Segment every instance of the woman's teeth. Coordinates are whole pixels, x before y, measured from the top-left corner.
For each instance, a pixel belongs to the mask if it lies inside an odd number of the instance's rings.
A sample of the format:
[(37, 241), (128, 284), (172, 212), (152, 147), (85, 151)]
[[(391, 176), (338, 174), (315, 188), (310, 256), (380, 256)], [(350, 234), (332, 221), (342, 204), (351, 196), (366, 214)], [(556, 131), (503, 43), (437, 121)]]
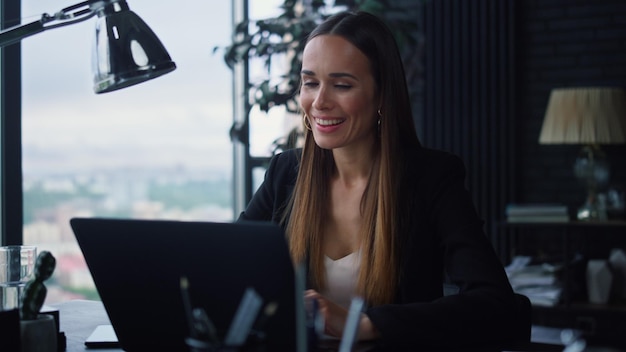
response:
[(339, 119), (316, 119), (316, 123), (323, 126), (327, 126), (340, 124), (343, 121)]

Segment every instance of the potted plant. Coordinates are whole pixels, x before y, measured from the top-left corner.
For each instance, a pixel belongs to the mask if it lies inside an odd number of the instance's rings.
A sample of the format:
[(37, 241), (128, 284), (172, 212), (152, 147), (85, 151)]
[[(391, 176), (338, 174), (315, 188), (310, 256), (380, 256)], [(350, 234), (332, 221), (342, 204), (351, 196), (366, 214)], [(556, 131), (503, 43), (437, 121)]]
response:
[[(232, 44), (224, 48), (224, 60), (229, 68), (234, 69), (236, 65), (256, 59), (263, 62), (267, 75), (264, 79), (248, 83), (249, 97), (247, 116), (254, 105), (266, 113), (274, 107), (283, 106), (287, 112), (295, 113), (298, 109), (296, 94), (300, 83), (301, 54), (304, 48), (306, 36), (322, 21), (332, 14), (340, 10), (367, 11), (377, 15), (390, 24), (403, 53), (408, 79), (417, 82), (415, 78), (421, 74), (421, 62), (422, 42), (418, 27), (420, 1), (392, 0), (284, 0), (279, 15), (269, 18), (243, 21), (235, 25)], [(285, 137), (274, 142), (274, 151), (294, 147), (299, 136), (298, 131), (294, 129)], [(241, 141), (247, 141), (246, 123), (239, 126), (234, 126), (230, 136)], [(278, 77), (272, 75), (278, 58), (287, 58), (287, 67), (280, 67), (282, 74)], [(283, 66), (285, 61), (280, 61)]]
[(22, 352), (56, 352), (57, 348), (57, 328), (53, 315), (40, 314), (41, 309), (47, 294), (47, 289), (44, 283), (52, 274), (56, 265), (56, 260), (50, 252), (46, 251), (42, 251), (38, 256), (35, 265), (33, 278), (27, 282), (21, 297), (19, 311), (20, 309), (20, 324), (21, 346)]

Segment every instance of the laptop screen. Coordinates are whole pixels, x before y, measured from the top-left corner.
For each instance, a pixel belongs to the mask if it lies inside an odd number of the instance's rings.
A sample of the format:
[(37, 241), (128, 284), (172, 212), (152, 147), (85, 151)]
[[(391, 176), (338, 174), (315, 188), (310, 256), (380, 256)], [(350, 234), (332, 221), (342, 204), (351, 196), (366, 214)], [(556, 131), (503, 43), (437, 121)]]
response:
[(227, 223), (89, 218), (74, 218), (70, 222), (97, 289), (122, 347), (128, 351), (152, 349), (159, 350), (187, 350), (184, 339), (191, 335), (181, 293), (181, 277), (187, 278), (190, 306), (203, 309), (216, 328), (220, 340), (225, 337), (245, 292), (251, 288), (259, 295), (262, 307), (272, 304), (276, 309), (263, 325), (264, 344), (268, 350), (296, 350), (296, 293), (293, 267), (282, 228), (269, 223)]

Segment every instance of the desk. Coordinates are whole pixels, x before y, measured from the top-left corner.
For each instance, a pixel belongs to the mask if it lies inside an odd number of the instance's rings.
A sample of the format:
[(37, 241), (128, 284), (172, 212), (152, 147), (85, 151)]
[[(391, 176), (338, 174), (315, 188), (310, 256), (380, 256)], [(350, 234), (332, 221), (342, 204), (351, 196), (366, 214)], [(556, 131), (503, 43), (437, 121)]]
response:
[(73, 300), (61, 303), (51, 304), (50, 307), (58, 309), (60, 317), (60, 331), (64, 332), (67, 340), (66, 352), (87, 351), (97, 351), (101, 352), (124, 351), (121, 349), (87, 349), (84, 344), (85, 340), (98, 325), (102, 325), (111, 324), (104, 307), (100, 301)]
[[(98, 325), (102, 325), (111, 324), (102, 303), (98, 301), (73, 300), (65, 302), (48, 305), (51, 307), (59, 310), (60, 320), (60, 330), (65, 333), (67, 344), (66, 352), (88, 351), (93, 352), (119, 352), (123, 349), (87, 349), (84, 344), (85, 340)], [(529, 349), (511, 349), (515, 351), (562, 351), (562, 347), (551, 343), (556, 339), (558, 335), (555, 331), (547, 330), (541, 327), (533, 326), (531, 340), (538, 343), (531, 345)], [(355, 347), (355, 351), (372, 351), (371, 347), (359, 345)], [(373, 351), (379, 351), (375, 347)]]
[[(73, 300), (66, 302), (48, 305), (52, 308), (58, 309), (60, 318), (60, 331), (64, 332), (67, 342), (66, 352), (90, 351), (91, 352), (122, 352), (121, 348), (97, 349), (89, 349), (83, 344), (86, 339), (98, 325), (104, 325), (111, 324), (103, 305), (101, 301)], [(372, 349), (369, 345), (359, 345), (354, 351), (368, 351)], [(336, 348), (329, 347), (326, 351), (331, 351), (336, 350)], [(329, 345), (334, 347), (334, 344)]]

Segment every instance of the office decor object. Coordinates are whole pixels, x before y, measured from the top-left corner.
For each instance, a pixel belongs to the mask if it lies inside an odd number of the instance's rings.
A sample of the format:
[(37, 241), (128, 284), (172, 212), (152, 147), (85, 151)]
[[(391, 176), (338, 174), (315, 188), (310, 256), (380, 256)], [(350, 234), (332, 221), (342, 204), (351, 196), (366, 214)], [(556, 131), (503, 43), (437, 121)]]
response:
[(56, 352), (57, 348), (57, 343), (58, 327), (53, 316), (48, 314), (40, 314), (41, 309), (47, 293), (47, 290), (43, 282), (49, 278), (52, 274), (56, 265), (56, 260), (50, 252), (46, 251), (42, 251), (37, 258), (34, 271), (34, 276), (25, 286), (20, 302), (20, 321), (21, 351), (24, 352)]
[(595, 304), (607, 304), (610, 298), (611, 288), (613, 280), (613, 276), (607, 260), (601, 259), (593, 259), (588, 261), (586, 274), (588, 298), (589, 302)]
[(20, 320), (20, 327), (21, 352), (57, 352), (57, 329), (53, 315), (41, 314), (36, 319), (28, 320)]
[(95, 28), (95, 40), (93, 46), (92, 63), (94, 79), (94, 92), (98, 94), (113, 91), (140, 83), (173, 71), (176, 67), (162, 43), (154, 33), (142, 19), (130, 10), (125, 0), (89, 0), (65, 8), (52, 15), (43, 14), (40, 20), (26, 24), (13, 27), (0, 31), (0, 48), (18, 42), (24, 38), (47, 30), (84, 21), (97, 15), (97, 20)]
[(40, 312), (47, 294), (47, 289), (44, 284), (44, 281), (50, 278), (56, 266), (56, 260), (52, 254), (48, 251), (42, 251), (38, 256), (35, 264), (34, 275), (26, 284), (20, 300), (20, 316), (22, 320), (31, 320), (36, 319)]
[(608, 160), (599, 146), (605, 144), (617, 144), (626, 143), (626, 93), (622, 88), (606, 87), (578, 87), (576, 88), (561, 88), (553, 89), (550, 96), (539, 139), (539, 144), (578, 144), (583, 146), (574, 166), (575, 175), (586, 184), (587, 194), (587, 199), (577, 212), (577, 219), (582, 220), (601, 220), (606, 219), (606, 212), (598, 200), (598, 190), (608, 184), (610, 172)]
[(607, 218), (610, 220), (626, 220), (626, 193), (622, 187), (614, 185), (609, 187), (606, 191), (606, 204)]
[(613, 290), (615, 294), (619, 299), (626, 300), (626, 251), (620, 248), (613, 248), (609, 255), (609, 260), (610, 266), (613, 271)]
[(0, 247), (0, 311), (7, 310), (18, 309), (21, 294), (27, 282), (32, 276), (34, 270), (37, 254), (37, 248), (33, 246), (10, 245)]

